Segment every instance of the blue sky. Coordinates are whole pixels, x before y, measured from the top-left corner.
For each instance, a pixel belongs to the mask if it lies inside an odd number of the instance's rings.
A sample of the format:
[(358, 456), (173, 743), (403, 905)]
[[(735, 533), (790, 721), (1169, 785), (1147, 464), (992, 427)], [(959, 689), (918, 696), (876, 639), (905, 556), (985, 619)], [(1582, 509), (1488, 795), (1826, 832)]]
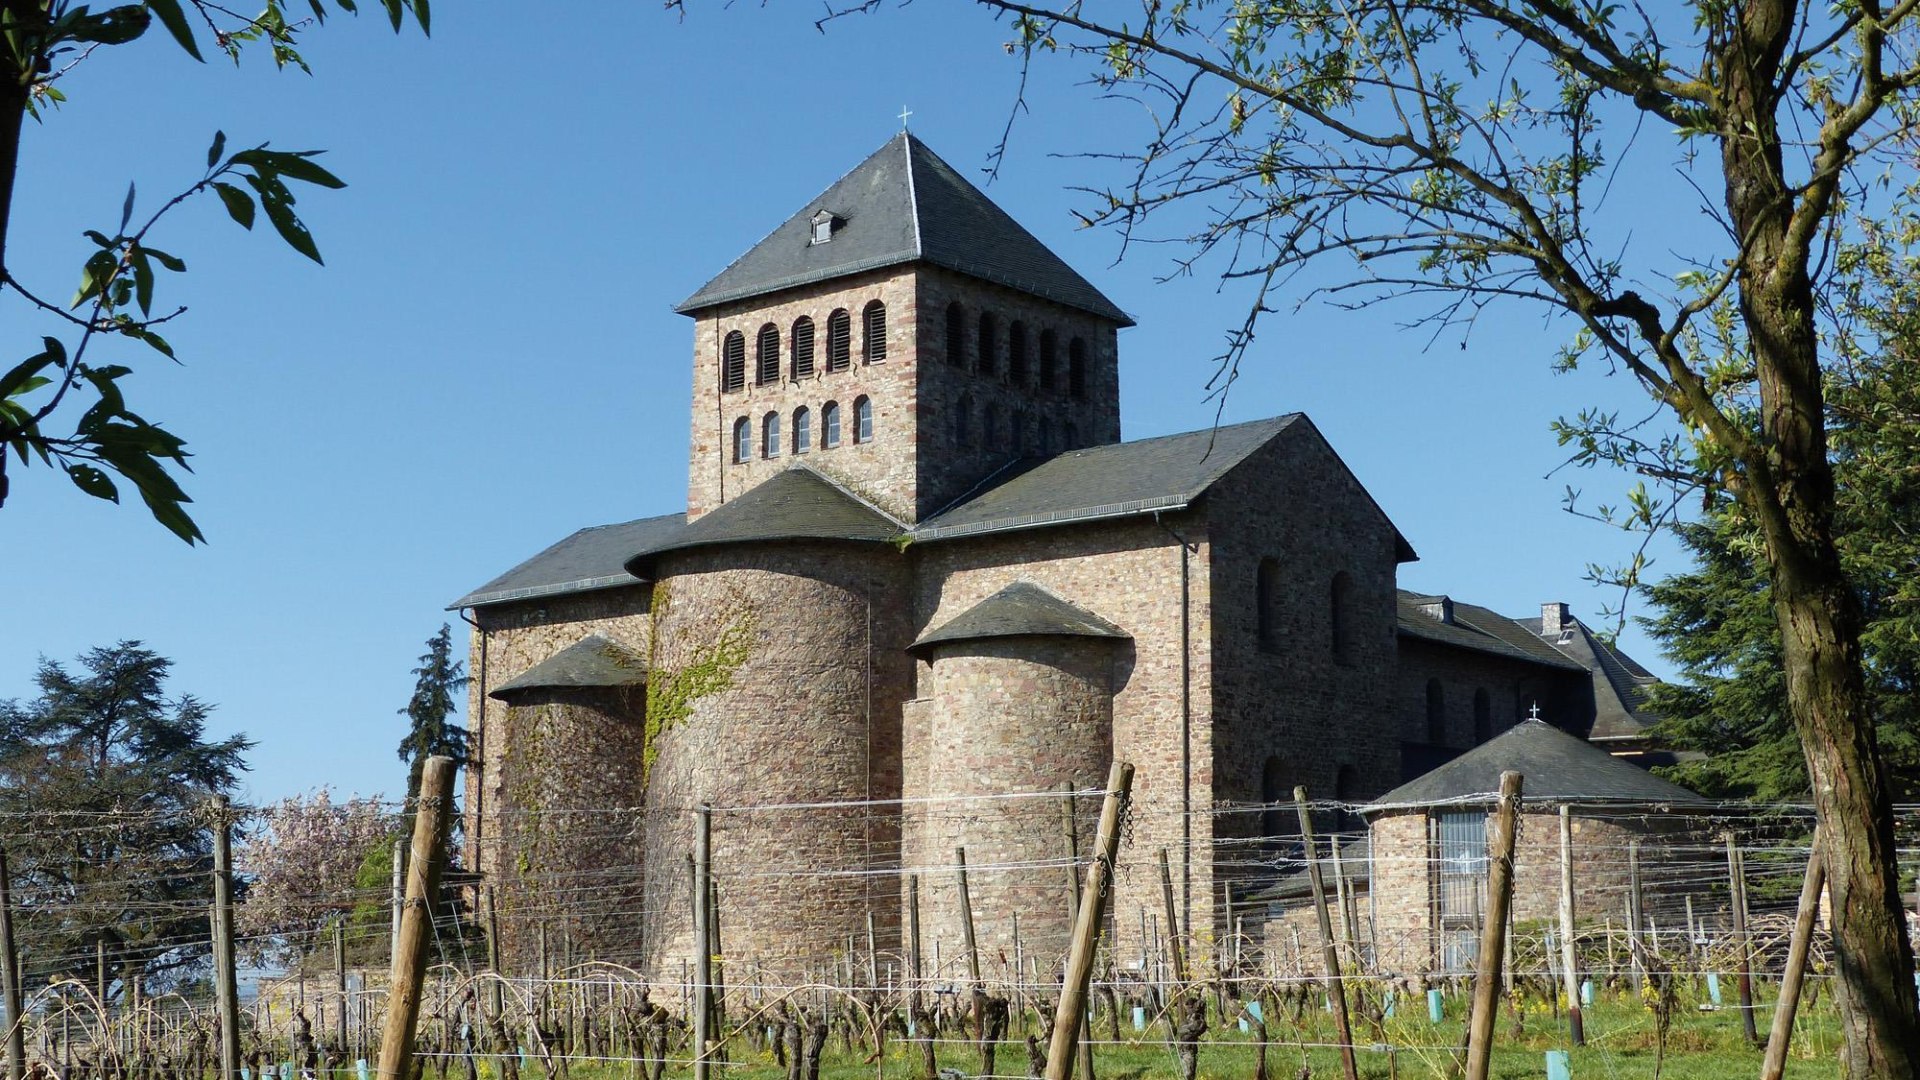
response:
[[(9, 262), (45, 292), (64, 295), (77, 279), (85, 227), (112, 231), (130, 178), (145, 206), (193, 182), (215, 128), (236, 144), (317, 149), (350, 187), (300, 197), (328, 265), (313, 267), (267, 232), (244, 234), (209, 201), (185, 208), (154, 241), (190, 264), (159, 296), (191, 308), (169, 333), (184, 366), (129, 351), (138, 371), (125, 384), (132, 407), (187, 438), (196, 457), (186, 484), (209, 544), (188, 549), (132, 503), (119, 508), (84, 497), (55, 472), (17, 469), (0, 525), (7, 616), (0, 620), (0, 698), (28, 696), (38, 656), (67, 660), (92, 645), (137, 637), (176, 662), (173, 688), (218, 704), (214, 727), (255, 737), (249, 796), (267, 799), (327, 783), (347, 792), (394, 792), (405, 780), (394, 754), (416, 659), (451, 600), (576, 528), (683, 508), (691, 324), (670, 308), (896, 131), (904, 104), (917, 136), (976, 178), (1007, 120), (1019, 73), (1003, 28), (967, 4), (919, 3), (815, 31), (816, 4), (699, 6), (684, 20), (639, 3), (540, 5), (478, 0), (436, 5), (433, 37), (388, 34), (383, 18), (337, 19), (307, 39), (313, 78), (262, 62), (193, 64), (162, 33), (92, 58), (64, 83), (71, 103), (25, 133)], [(1398, 329), (1421, 308), (1381, 304), (1356, 313), (1315, 306), (1270, 318), (1225, 406), (1229, 422), (1302, 409), (1311, 416), (1421, 554), (1400, 583), (1523, 615), (1563, 599), (1590, 621), (1618, 596), (1583, 581), (1586, 564), (1625, 559), (1634, 540), (1560, 509), (1567, 483), (1612, 498), (1627, 482), (1605, 474), (1546, 475), (1560, 459), (1548, 422), (1588, 404), (1635, 406), (1644, 399), (1624, 377), (1549, 372), (1566, 329), (1523, 307), (1495, 313), (1465, 343)], [(1139, 320), (1121, 339), (1124, 435), (1134, 438), (1206, 426), (1216, 413), (1204, 390), (1224, 330), (1239, 320), (1248, 297), (1203, 275), (1166, 281), (1173, 249), (1137, 248), (1121, 262), (1116, 235), (1075, 227), (1076, 186), (1118, 181), (1104, 165), (1065, 155), (1126, 145), (1146, 130), (1138, 104), (1099, 98), (1072, 60), (1039, 68), (992, 197)], [(1641, 207), (1634, 224), (1678, 249), (1697, 218), (1657, 196), (1664, 163), (1650, 154), (1613, 196)], [(7, 300), (0, 349), (19, 358), (48, 328)], [(1655, 650), (1630, 628), (1627, 648), (1662, 672)], [(1668, 546), (1656, 547), (1656, 571), (1682, 565)]]

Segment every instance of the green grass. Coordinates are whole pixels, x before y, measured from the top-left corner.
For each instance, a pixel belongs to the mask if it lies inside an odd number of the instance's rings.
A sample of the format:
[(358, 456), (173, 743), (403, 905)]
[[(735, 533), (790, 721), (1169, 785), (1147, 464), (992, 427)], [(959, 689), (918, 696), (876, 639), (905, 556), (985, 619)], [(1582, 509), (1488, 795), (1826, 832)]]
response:
[[(1380, 1080), (1436, 1080), (1452, 1075), (1453, 1051), (1463, 1040), (1467, 1000), (1455, 997), (1447, 1001), (1447, 1018), (1438, 1025), (1427, 1020), (1424, 999), (1377, 1028), (1356, 1016), (1357, 1063), (1363, 1076)], [(1737, 1008), (1702, 1011), (1697, 1007), (1704, 993), (1683, 991), (1668, 1034), (1661, 1080), (1712, 1080), (1757, 1074), (1763, 1051), (1746, 1043)], [(1572, 1076), (1578, 1080), (1653, 1080), (1655, 1057), (1655, 1014), (1627, 994), (1607, 997), (1586, 1012), (1587, 1047), (1571, 1050)], [(1305, 1064), (1314, 1078), (1341, 1076), (1338, 1051), (1320, 1044), (1333, 1042), (1332, 1018), (1321, 1008), (1305, 1009), (1297, 1024), (1282, 1005), (1269, 1012), (1268, 1074), (1274, 1080), (1296, 1080)], [(1497, 1029), (1492, 1075), (1510, 1080), (1545, 1076), (1544, 1051), (1568, 1048), (1565, 1018), (1540, 1001), (1528, 1001), (1517, 1033), (1513, 1011), (1503, 1007)], [(1177, 1061), (1160, 1028), (1137, 1034), (1124, 1022), (1122, 1043), (1095, 1046), (1097, 1080), (1145, 1080), (1179, 1076)], [(1829, 998), (1824, 994), (1810, 1010), (1803, 1005), (1786, 1071), (1790, 1080), (1838, 1078), (1837, 1024)], [(881, 1072), (865, 1061), (870, 1046), (848, 1052), (837, 1034), (828, 1043), (821, 1080), (917, 1080), (918, 1046), (890, 1038)], [(1201, 1048), (1199, 1074), (1202, 1080), (1252, 1080), (1255, 1053), (1252, 1037), (1216, 1020)], [(728, 1043), (728, 1064), (714, 1069), (715, 1080), (785, 1080), (770, 1052), (757, 1052), (738, 1034)], [(1028, 1066), (1023, 1029), (1017, 1025), (999, 1049), (995, 1071), (1002, 1076), (1025, 1076)], [(980, 1056), (972, 1047), (950, 1042), (938, 1046), (938, 1064), (972, 1075), (980, 1069)], [(624, 1080), (635, 1075), (629, 1066), (573, 1067), (570, 1080)], [(1756, 1022), (1763, 1040), (1771, 1015), (1771, 988), (1756, 1005)], [(1103, 1019), (1093, 1034), (1105, 1040), (1111, 1031)], [(683, 1064), (667, 1069), (671, 1078), (690, 1074)], [(538, 1071), (522, 1071), (522, 1080), (543, 1080)]]

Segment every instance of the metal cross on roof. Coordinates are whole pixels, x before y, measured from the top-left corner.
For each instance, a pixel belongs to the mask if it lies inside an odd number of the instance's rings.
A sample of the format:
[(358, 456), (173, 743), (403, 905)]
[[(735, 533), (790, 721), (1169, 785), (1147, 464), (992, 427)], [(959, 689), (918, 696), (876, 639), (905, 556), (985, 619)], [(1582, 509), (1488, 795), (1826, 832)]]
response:
[(1530, 717), (1535, 720), (1540, 719), (1540, 710), (1536, 699), (1530, 709)]
[(908, 118), (913, 114), (904, 104), (902, 110), (898, 117), (902, 123), (902, 131), (908, 130)]

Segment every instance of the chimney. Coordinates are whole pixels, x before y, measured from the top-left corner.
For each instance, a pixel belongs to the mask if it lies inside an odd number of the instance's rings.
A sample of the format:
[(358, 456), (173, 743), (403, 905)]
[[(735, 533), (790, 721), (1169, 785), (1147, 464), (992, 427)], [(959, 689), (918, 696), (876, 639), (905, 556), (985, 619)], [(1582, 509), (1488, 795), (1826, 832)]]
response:
[(1541, 636), (1547, 638), (1556, 638), (1573, 628), (1574, 622), (1567, 604), (1563, 602), (1542, 603)]

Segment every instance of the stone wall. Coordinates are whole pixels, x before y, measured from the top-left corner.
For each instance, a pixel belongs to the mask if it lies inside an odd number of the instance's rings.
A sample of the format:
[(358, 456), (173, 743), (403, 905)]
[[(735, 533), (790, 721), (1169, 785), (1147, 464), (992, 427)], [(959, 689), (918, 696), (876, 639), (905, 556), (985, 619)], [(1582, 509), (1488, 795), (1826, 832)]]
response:
[(800, 978), (824, 964), (875, 914), (886, 948), (896, 945), (897, 895), (889, 870), (897, 865), (898, 815), (890, 808), (820, 805), (896, 799), (900, 792), (899, 716), (908, 681), (905, 561), (886, 545), (813, 543), (732, 546), (663, 556), (654, 595), (655, 645), (650, 667), (648, 726), (651, 734), (646, 827), (647, 970), (659, 977), (675, 976), (690, 952), (691, 912), (686, 858), (693, 848), (694, 805), (714, 804), (712, 847), (724, 952), (784, 977)]
[[(1070, 779), (1096, 787), (1112, 757), (1112, 681), (1116, 658), (1129, 644), (1104, 638), (1022, 637), (944, 643), (931, 649), (922, 698), (909, 703), (905, 743), (914, 751), (904, 764), (908, 787), (921, 800), (904, 806), (903, 857), (907, 867), (931, 868), (956, 863), (956, 849), (965, 848), (969, 869), (968, 896), (976, 918), (976, 940), (983, 959), (1015, 954), (1012, 915), (1019, 915), (1021, 953), (1037, 958), (1043, 971), (1056, 967), (1068, 944), (1066, 801), (1054, 798), (1004, 798), (1007, 794), (1044, 792)], [(963, 932), (956, 872), (923, 871), (920, 898), (924, 953), (930, 957), (934, 940), (943, 942), (942, 958), (959, 958)], [(1081, 798), (1090, 813), (1075, 813), (1077, 844), (1089, 851), (1098, 804)]]
[[(1590, 677), (1584, 672), (1559, 670), (1514, 658), (1446, 645), (1409, 636), (1400, 639), (1399, 668), (1392, 709), (1397, 721), (1397, 737), (1405, 742), (1430, 745), (1449, 751), (1467, 750), (1485, 740), (1476, 738), (1475, 696), (1484, 690), (1488, 699), (1489, 737), (1498, 735), (1529, 716), (1532, 705), (1539, 704), (1542, 719), (1566, 730), (1581, 731), (1590, 721), (1592, 710)], [(1437, 679), (1441, 689), (1443, 739), (1436, 743), (1428, 737), (1428, 685)]]

